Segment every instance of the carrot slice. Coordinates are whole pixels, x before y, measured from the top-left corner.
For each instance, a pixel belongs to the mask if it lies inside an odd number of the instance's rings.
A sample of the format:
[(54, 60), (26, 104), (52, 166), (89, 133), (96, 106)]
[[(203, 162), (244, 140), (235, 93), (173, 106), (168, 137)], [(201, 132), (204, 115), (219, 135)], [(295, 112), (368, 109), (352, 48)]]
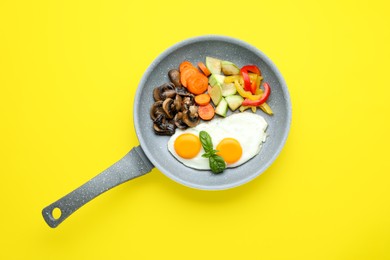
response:
[(194, 67), (191, 62), (190, 62), (186, 60), (182, 62), (179, 66), (179, 71), (182, 72), (187, 68), (190, 67)]
[(207, 90), (208, 84), (208, 78), (204, 75), (199, 72), (197, 73), (195, 73), (188, 78), (186, 84), (187, 82), (187, 87), (188, 91), (196, 95), (202, 94), (203, 93)]
[(189, 67), (182, 71), (181, 70), (180, 76), (180, 80), (182, 85), (187, 88), (187, 82), (190, 77), (195, 74), (200, 74), (200, 72), (194, 67)]
[(202, 94), (195, 96), (195, 102), (199, 105), (203, 106), (208, 104), (209, 102), (210, 104), (210, 95), (208, 94)]
[(205, 75), (206, 76), (208, 77), (211, 73), (208, 68), (207, 68), (203, 62), (198, 62), (198, 64), (197, 64), (200, 69)]
[(210, 120), (214, 117), (215, 113), (214, 107), (209, 103), (209, 104), (203, 106), (199, 106), (198, 109), (198, 114), (201, 119), (206, 120)]

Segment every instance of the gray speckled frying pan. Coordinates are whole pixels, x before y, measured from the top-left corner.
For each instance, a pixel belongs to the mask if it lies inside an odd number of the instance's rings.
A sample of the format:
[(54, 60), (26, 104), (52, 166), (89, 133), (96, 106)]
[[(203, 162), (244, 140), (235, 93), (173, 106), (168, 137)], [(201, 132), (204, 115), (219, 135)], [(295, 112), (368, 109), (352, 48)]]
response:
[[(102, 193), (122, 183), (150, 172), (156, 166), (162, 173), (177, 182), (189, 187), (206, 190), (220, 190), (235, 187), (250, 181), (266, 170), (273, 162), (279, 154), (287, 139), (291, 120), (291, 105), (288, 90), (284, 80), (275, 65), (262, 52), (242, 41), (229, 37), (209, 35), (185, 40), (171, 47), (161, 54), (149, 67), (143, 76), (139, 84), (134, 101), (134, 123), (140, 146), (134, 148), (119, 161), (86, 183), (62, 198), (43, 209), (42, 213), (45, 220), (49, 226), (54, 228), (80, 207)], [(206, 55), (234, 62), (240, 67), (247, 64), (256, 64), (261, 69), (264, 81), (269, 83), (272, 90), (268, 103), (274, 111), (274, 116), (269, 116), (260, 111), (256, 112), (263, 116), (269, 124), (267, 131), (268, 137), (259, 154), (246, 163), (236, 168), (227, 169), (221, 174), (216, 175), (209, 171), (201, 171), (186, 167), (174, 158), (167, 149), (168, 136), (158, 136), (153, 132), (151, 119), (149, 117), (150, 108), (153, 103), (152, 91), (156, 87), (169, 81), (167, 73), (171, 68), (177, 68), (183, 60), (188, 60), (196, 64), (199, 60), (204, 62)], [(53, 215), (53, 210), (58, 210), (62, 213), (57, 219)]]

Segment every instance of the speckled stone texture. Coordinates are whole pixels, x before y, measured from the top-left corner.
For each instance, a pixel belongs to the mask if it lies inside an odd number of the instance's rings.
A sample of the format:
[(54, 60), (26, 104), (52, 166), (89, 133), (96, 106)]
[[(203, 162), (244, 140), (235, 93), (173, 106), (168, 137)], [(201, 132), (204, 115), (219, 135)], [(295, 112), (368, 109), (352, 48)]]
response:
[[(128, 153), (123, 158), (107, 169), (86, 183), (62, 198), (42, 210), (42, 214), (45, 220), (50, 227), (56, 227), (64, 220), (83, 205), (104, 192), (122, 183), (150, 172), (153, 168), (153, 166), (147, 158), (139, 146), (134, 148)], [(53, 210), (57, 208), (61, 211), (61, 215), (57, 220), (53, 216)]]
[[(179, 43), (168, 49), (157, 58), (148, 68), (140, 82), (136, 94), (134, 104), (134, 124), (141, 146), (148, 157), (157, 168), (164, 174), (175, 181), (189, 187), (207, 190), (216, 190), (232, 188), (250, 181), (266, 170), (278, 156), (286, 141), (290, 127), (292, 113), (289, 93), (284, 79), (272, 61), (256, 48), (238, 39), (222, 36), (209, 35), (189, 39)], [(172, 156), (167, 149), (168, 136), (156, 136), (152, 129), (152, 120), (146, 120), (153, 101), (152, 90), (158, 86), (169, 81), (167, 73), (171, 68), (177, 68), (183, 60), (189, 60), (195, 64), (200, 61), (205, 62), (206, 55), (233, 62), (240, 67), (247, 64), (256, 64), (261, 69), (264, 81), (269, 83), (272, 89), (268, 103), (274, 111), (274, 116), (269, 116), (260, 111), (256, 112), (265, 118), (269, 125), (267, 131), (268, 137), (259, 154), (243, 165), (236, 168), (227, 169), (222, 174), (216, 175), (209, 171), (200, 171), (186, 167)]]

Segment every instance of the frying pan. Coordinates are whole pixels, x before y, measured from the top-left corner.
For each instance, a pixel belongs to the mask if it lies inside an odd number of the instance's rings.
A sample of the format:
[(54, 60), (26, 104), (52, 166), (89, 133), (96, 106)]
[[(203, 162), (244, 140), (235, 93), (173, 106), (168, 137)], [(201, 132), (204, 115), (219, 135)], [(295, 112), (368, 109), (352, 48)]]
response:
[[(209, 35), (187, 39), (169, 48), (153, 61), (143, 76), (137, 89), (134, 101), (134, 125), (140, 145), (131, 149), (124, 157), (104, 171), (83, 185), (43, 209), (42, 214), (48, 225), (53, 228), (57, 226), (79, 208), (102, 193), (122, 183), (145, 174), (151, 171), (155, 167), (172, 180), (189, 187), (205, 190), (220, 190), (239, 186), (253, 179), (265, 171), (276, 159), (283, 147), (287, 138), (291, 121), (291, 105), (287, 86), (282, 76), (272, 61), (256, 48), (240, 40), (224, 36)], [(153, 132), (151, 119), (149, 118), (150, 108), (154, 102), (152, 93), (154, 88), (169, 81), (167, 73), (171, 68), (177, 68), (183, 60), (189, 60), (195, 64), (200, 61), (204, 61), (206, 56), (210, 56), (234, 62), (237, 66), (241, 67), (247, 64), (256, 64), (261, 69), (264, 81), (269, 83), (272, 89), (271, 95), (268, 103), (274, 111), (274, 116), (269, 116), (260, 111), (256, 112), (263, 116), (268, 123), (267, 138), (261, 149), (260, 153), (244, 164), (238, 167), (226, 169), (222, 174), (214, 174), (210, 171), (201, 171), (186, 167), (172, 156), (167, 149), (168, 136), (158, 136)], [(60, 211), (60, 217), (54, 217), (53, 210)]]

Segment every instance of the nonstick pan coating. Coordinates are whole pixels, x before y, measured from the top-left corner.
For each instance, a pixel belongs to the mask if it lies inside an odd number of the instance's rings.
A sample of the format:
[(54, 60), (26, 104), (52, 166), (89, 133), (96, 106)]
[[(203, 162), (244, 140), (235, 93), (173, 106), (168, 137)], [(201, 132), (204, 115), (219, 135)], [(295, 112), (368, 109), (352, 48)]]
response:
[[(269, 167), (279, 154), (286, 140), (289, 131), (291, 119), (291, 105), (288, 91), (284, 80), (275, 65), (261, 52), (257, 49), (242, 41), (233, 38), (220, 36), (204, 36), (186, 40), (170, 48), (160, 55), (149, 67), (143, 77), (138, 87), (134, 103), (134, 123), (139, 141), (146, 155), (157, 168), (168, 177), (184, 185), (194, 188), (208, 190), (218, 190), (231, 188), (250, 181)], [(209, 171), (202, 171), (188, 168), (174, 158), (167, 149), (168, 136), (158, 136), (153, 132), (152, 123), (149, 117), (150, 108), (153, 103), (152, 90), (158, 86), (169, 81), (167, 73), (170, 69), (177, 68), (183, 60), (188, 60), (195, 64), (200, 61), (205, 62), (206, 56), (216, 57), (220, 59), (231, 61), (240, 67), (247, 64), (256, 64), (261, 69), (264, 81), (270, 83), (272, 90), (268, 103), (274, 111), (274, 116), (269, 116), (260, 111), (256, 112), (265, 118), (269, 125), (266, 132), (268, 137), (259, 154), (245, 164), (235, 168), (226, 169), (222, 174), (216, 175)]]

